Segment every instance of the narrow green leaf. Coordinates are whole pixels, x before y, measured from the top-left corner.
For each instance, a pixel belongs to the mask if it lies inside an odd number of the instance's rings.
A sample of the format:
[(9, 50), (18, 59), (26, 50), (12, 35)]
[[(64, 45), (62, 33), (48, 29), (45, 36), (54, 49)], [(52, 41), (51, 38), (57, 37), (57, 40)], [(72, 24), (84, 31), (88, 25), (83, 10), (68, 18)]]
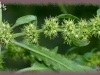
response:
[(61, 56), (61, 55), (48, 50), (47, 48), (43, 48), (42, 50), (38, 49), (38, 45), (37, 47), (31, 44), (32, 45), (26, 44), (22, 44), (17, 42), (13, 40), (12, 42), (11, 40), (12, 43), (24, 48), (33, 52), (33, 53), (36, 58), (41, 60), (44, 61), (45, 64), (49, 66), (50, 66), (54, 67), (52, 68), (58, 71), (63, 71), (67, 72), (65, 71), (72, 72), (91, 72), (89, 71), (94, 72), (96, 72), (96, 70), (91, 68), (92, 67), (86, 67), (78, 64), (70, 60), (69, 60), (63, 56)]
[(36, 61), (31, 67), (25, 68), (18, 71), (16, 72), (18, 73), (27, 72), (31, 72), (40, 71), (38, 72), (43, 71), (50, 71), (52, 70), (48, 68), (43, 64)]
[(37, 17), (33, 15), (25, 15), (27, 16), (23, 16), (17, 19), (15, 24), (13, 25), (11, 29), (15, 28), (17, 26), (28, 23), (32, 22), (33, 23), (36, 25), (37, 25)]
[(76, 20), (80, 21), (78, 20), (81, 20), (77, 17), (70, 14), (62, 14), (56, 17), (59, 19), (62, 18), (66, 18)]
[(57, 53), (58, 49), (58, 46), (56, 47), (50, 51), (53, 51), (51, 52)]

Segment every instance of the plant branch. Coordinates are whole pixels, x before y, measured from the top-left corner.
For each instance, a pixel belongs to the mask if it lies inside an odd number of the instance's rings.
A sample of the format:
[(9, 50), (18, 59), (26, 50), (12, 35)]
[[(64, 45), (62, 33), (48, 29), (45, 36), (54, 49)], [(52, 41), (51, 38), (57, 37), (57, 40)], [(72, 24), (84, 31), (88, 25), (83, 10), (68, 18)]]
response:
[(23, 33), (17, 33), (13, 34), (13, 36), (14, 38), (26, 35)]

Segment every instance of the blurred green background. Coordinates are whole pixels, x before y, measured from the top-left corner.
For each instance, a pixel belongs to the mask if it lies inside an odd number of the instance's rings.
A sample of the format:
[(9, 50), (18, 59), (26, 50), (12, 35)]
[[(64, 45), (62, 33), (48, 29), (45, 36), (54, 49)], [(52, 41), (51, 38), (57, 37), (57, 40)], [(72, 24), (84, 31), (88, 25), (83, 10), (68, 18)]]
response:
[[(3, 21), (7, 21), (11, 24), (13, 25), (18, 18), (26, 15), (36, 15), (38, 20), (38, 27), (41, 28), (41, 27), (44, 22), (44, 20), (46, 17), (55, 16), (62, 14), (63, 14), (63, 13), (60, 8), (58, 4), (39, 4), (27, 5), (11, 4), (6, 4), (7, 10), (5, 11), (3, 11)], [(85, 5), (85, 4), (83, 5), (79, 4), (81, 5), (76, 4), (78, 5), (72, 5), (64, 4), (64, 6), (68, 14), (71, 14), (80, 18), (80, 19), (82, 18), (83, 19), (87, 19), (87, 20), (95, 16), (96, 14), (96, 12), (99, 7), (100, 6), (94, 5)], [(52, 49), (57, 46), (58, 46), (58, 53), (62, 54), (66, 53), (66, 51), (70, 48), (74, 46), (75, 45), (68, 46), (70, 45), (64, 44), (64, 40), (60, 37), (61, 35), (59, 34), (59, 37), (58, 37), (53, 40), (48, 39), (50, 38), (45, 38), (45, 37), (42, 33), (39, 40), (39, 44), (42, 46), (46, 47), (50, 49)], [(87, 51), (89, 51), (95, 47), (99, 47), (98, 40), (99, 39), (97, 39), (93, 37), (92, 39), (91, 37), (91, 42), (88, 46), (84, 47), (81, 47), (74, 50), (80, 54), (84, 54)], [(16, 27), (14, 30), (14, 32), (20, 32), (22, 26), (18, 26), (20, 27)], [(22, 38), (18, 38), (16, 39), (20, 41), (21, 39)]]

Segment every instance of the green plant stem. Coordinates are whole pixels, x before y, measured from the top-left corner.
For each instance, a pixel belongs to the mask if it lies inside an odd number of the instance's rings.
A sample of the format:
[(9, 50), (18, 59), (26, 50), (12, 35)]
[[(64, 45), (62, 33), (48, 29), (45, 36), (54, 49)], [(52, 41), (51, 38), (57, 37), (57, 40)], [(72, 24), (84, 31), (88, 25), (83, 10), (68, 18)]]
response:
[[(2, 5), (0, 1), (0, 26), (2, 26)], [(1, 54), (1, 46), (2, 46), (0, 42), (0, 56)]]
[[(26, 34), (22, 32), (23, 33), (17, 33), (13, 34), (14, 39), (15, 38), (18, 37), (23, 36)], [(38, 29), (40, 30), (36, 30), (36, 32), (41, 33), (43, 32), (43, 29)], [(60, 27), (59, 29), (58, 27), (57, 32), (62, 32), (63, 31)]]
[(17, 33), (13, 34), (13, 36), (14, 38), (26, 35), (23, 33)]
[[(13, 38), (14, 38), (18, 37), (23, 36), (26, 34), (22, 32), (23, 33), (17, 33), (13, 34)], [(39, 33), (43, 32), (43, 30), (41, 29), (38, 30), (35, 31)]]
[(68, 14), (68, 13), (65, 8), (63, 4), (61, 3), (58, 4), (58, 5), (61, 10), (64, 14)]
[(0, 27), (2, 24), (2, 6), (0, 1)]
[(35, 31), (39, 33), (43, 32), (43, 29), (40, 29), (38, 30)]
[(17, 25), (13, 25), (11, 28), (11, 30), (15, 28)]

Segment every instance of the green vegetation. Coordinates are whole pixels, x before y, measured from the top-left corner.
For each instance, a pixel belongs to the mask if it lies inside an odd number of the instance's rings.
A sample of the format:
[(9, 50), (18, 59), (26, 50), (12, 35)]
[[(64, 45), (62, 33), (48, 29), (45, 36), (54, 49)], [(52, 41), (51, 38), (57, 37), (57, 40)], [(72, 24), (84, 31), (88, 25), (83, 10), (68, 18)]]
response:
[[(77, 53), (79, 52), (74, 52), (74, 50), (81, 47), (88, 46), (91, 42), (90, 38), (94, 37), (98, 39), (100, 39), (100, 9), (97, 10), (97, 15), (92, 18), (87, 20), (85, 19), (81, 19), (73, 15), (65, 13), (55, 16), (47, 18), (44, 19), (44, 23), (42, 25), (40, 29), (38, 26), (38, 17), (35, 15), (29, 15), (23, 16), (17, 19), (14, 25), (9, 24), (11, 23), (6, 22), (2, 22), (2, 7), (0, 10), (0, 43), (3, 48), (4, 46), (4, 50), (0, 52), (0, 67), (1, 71), (5, 71), (10, 70), (7, 66), (8, 62), (5, 63), (4, 57), (5, 59), (6, 57), (9, 61), (11, 60), (15, 62), (20, 62), (15, 66), (19, 65), (19, 63), (23, 61), (25, 62), (29, 61), (31, 65), (29, 66), (31, 67), (26, 67), (22, 69), (16, 69), (16, 67), (13, 67), (13, 71), (15, 68), (17, 71), (17, 73), (26, 72), (43, 72), (48, 71), (53, 72), (51, 71), (60, 72), (98, 72), (98, 64), (100, 64), (100, 52), (97, 47), (93, 48), (90, 52), (87, 52), (81, 55)], [(42, 34), (46, 37), (44, 38), (48, 38), (51, 40), (56, 38), (59, 37), (59, 32), (63, 41), (63, 42), (69, 44), (67, 45), (72, 45), (76, 46), (69, 49), (67, 49), (65, 54), (62, 54), (58, 53), (58, 46), (52, 49), (49, 49), (45, 47), (41, 46), (39, 41), (41, 37), (39, 36)], [(15, 28), (22, 25), (24, 25), (25, 26), (21, 28), (21, 32), (14, 32), (14, 28)], [(22, 37), (22, 41), (18, 41), (15, 39), (19, 37)], [(60, 8), (63, 8), (64, 12), (66, 12), (64, 8), (63, 4), (59, 5)]]

